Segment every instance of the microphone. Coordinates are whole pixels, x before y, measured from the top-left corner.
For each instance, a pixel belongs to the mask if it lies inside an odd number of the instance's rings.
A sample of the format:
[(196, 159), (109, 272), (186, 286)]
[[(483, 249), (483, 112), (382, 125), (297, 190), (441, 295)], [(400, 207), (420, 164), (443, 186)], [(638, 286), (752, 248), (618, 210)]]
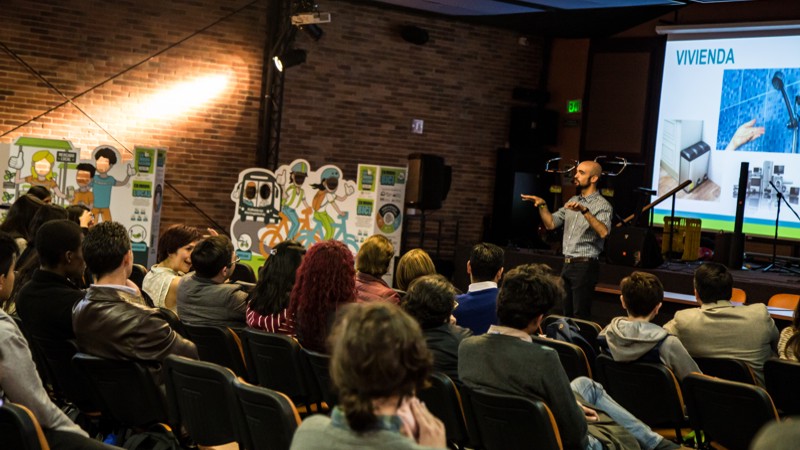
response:
[(789, 115), (789, 123), (787, 124), (787, 128), (794, 129), (798, 127), (798, 122), (794, 115), (789, 98), (785, 89), (784, 76), (783, 71), (776, 71), (772, 79), (772, 84), (775, 89), (781, 92)]

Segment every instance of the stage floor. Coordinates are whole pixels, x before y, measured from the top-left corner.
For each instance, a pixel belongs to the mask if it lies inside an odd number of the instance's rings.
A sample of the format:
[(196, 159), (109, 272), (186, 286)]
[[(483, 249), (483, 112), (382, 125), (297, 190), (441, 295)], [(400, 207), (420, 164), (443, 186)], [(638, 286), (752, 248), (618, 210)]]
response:
[[(636, 270), (652, 273), (659, 277), (667, 291), (682, 294), (693, 294), (693, 273), (701, 263), (667, 262), (656, 268), (644, 269), (601, 263), (598, 283), (617, 286), (624, 277)], [(766, 303), (772, 295), (779, 293), (789, 293), (800, 294), (800, 275), (791, 273), (762, 272), (761, 270), (731, 270), (735, 287), (742, 289), (747, 293), (747, 303)], [(532, 250), (505, 248), (505, 272), (519, 265), (533, 263), (544, 263), (550, 265), (557, 274), (562, 269), (562, 258), (551, 253)], [(619, 303), (618, 296), (598, 293), (593, 308), (593, 318), (603, 326), (613, 317), (625, 314)], [(467, 291), (469, 280), (465, 270), (471, 247), (458, 247), (455, 258), (454, 286), (463, 291)], [(687, 307), (665, 303), (656, 321), (662, 323), (670, 319), (676, 310)]]

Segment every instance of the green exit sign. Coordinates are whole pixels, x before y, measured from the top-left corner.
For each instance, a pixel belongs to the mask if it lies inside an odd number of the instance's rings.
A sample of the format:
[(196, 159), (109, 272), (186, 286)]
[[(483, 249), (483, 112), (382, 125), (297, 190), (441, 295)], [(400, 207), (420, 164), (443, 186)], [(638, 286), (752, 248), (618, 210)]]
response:
[(580, 113), (582, 109), (582, 100), (580, 99), (576, 99), (574, 100), (568, 100), (567, 105), (567, 112), (570, 113)]

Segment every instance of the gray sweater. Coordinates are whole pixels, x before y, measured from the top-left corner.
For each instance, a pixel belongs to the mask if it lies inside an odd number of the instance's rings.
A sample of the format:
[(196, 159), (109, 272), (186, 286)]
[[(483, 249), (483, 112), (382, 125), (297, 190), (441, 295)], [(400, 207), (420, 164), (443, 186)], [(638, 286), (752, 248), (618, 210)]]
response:
[(0, 396), (5, 400), (23, 405), (30, 409), (44, 430), (55, 430), (75, 433), (87, 437), (88, 435), (69, 419), (49, 398), (37, 373), (28, 344), (21, 332), (12, 319), (0, 309)]
[(209, 279), (194, 274), (183, 278), (178, 287), (177, 298), (177, 312), (181, 320), (189, 324), (244, 328), (246, 324), (247, 293), (245, 286), (235, 283), (217, 283)]
[(556, 351), (533, 343), (526, 342), (516, 337), (497, 334), (485, 334), (464, 339), (459, 347), (458, 358), (458, 370), (462, 382), (471, 388), (485, 388), (498, 392), (543, 400), (550, 408), (555, 418), (565, 449), (586, 449), (588, 428), (583, 412), (579, 407), (567, 376), (561, 364)]
[(662, 363), (671, 369), (680, 381), (691, 372), (700, 372), (700, 369), (679, 340), (659, 325), (644, 321), (636, 320), (631, 320), (625, 317), (615, 317), (611, 322), (599, 335), (606, 338), (611, 355), (615, 361), (624, 362), (638, 361), (660, 342), (664, 340), (659, 349), (659, 357)]
[(290, 450), (339, 450), (362, 449), (397, 450), (418, 450), (430, 448), (419, 445), (411, 439), (398, 433), (387, 430), (380, 430), (362, 433), (356, 433), (350, 430), (333, 426), (329, 417), (318, 415), (314, 415), (304, 420), (295, 433)]

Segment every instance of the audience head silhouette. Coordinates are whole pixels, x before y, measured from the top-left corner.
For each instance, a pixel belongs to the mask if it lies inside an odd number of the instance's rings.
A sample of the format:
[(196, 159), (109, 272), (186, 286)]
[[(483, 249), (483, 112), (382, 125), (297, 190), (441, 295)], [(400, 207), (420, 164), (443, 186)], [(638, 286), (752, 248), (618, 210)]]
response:
[(725, 266), (721, 264), (712, 262), (707, 262), (698, 267), (694, 274), (694, 288), (699, 299), (703, 303), (715, 302), (722, 300), (729, 300), (732, 296), (733, 280), (732, 276)]
[(394, 247), (387, 237), (381, 235), (372, 235), (364, 241), (359, 249), (356, 259), (356, 269), (360, 272), (379, 278), (388, 272), (389, 265), (394, 255)]
[(421, 276), (435, 274), (436, 269), (434, 264), (428, 253), (421, 249), (412, 249), (403, 255), (398, 262), (395, 278), (397, 288), (403, 291), (407, 290), (411, 282), (415, 279)]
[(416, 319), (423, 329), (433, 328), (440, 326), (449, 320), (455, 306), (456, 289), (452, 285), (444, 276), (437, 274), (420, 277), (413, 281), (403, 299), (402, 308), (409, 314)]

